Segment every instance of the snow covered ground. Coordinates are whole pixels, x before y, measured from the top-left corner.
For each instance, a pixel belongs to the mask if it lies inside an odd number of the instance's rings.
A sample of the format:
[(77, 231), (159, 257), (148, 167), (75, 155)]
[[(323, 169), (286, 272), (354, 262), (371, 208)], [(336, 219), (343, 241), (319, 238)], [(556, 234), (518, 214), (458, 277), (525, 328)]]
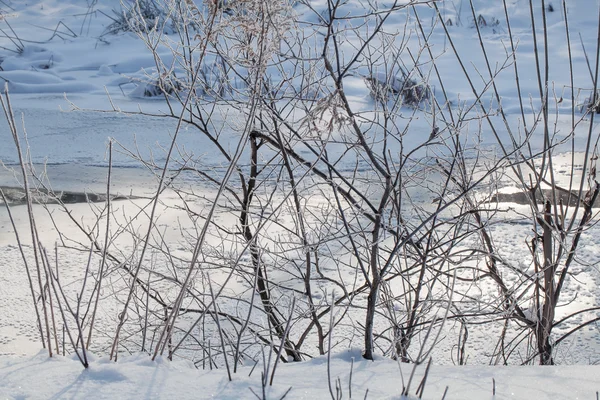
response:
[[(134, 32), (105, 33), (114, 11), (120, 9), (120, 1), (35, 0), (29, 1), (0, 1), (4, 34), (0, 41), (0, 77), (6, 82), (18, 120), (23, 119), (32, 162), (55, 190), (105, 192), (108, 163), (107, 146), (110, 137), (116, 142), (113, 163), (113, 192), (140, 197), (134, 201), (114, 202), (122, 221), (147, 208), (159, 180), (154, 170), (140, 166), (140, 159), (164, 163), (165, 151), (177, 126), (174, 119), (111, 112), (114, 104), (119, 110), (160, 114), (167, 110), (164, 100), (144, 98), (141, 84), (152, 73), (156, 61)], [(246, 363), (230, 382), (223, 366), (211, 371), (190, 361), (158, 359), (152, 362), (146, 354), (122, 355), (116, 364), (107, 360), (106, 353), (112, 334), (99, 338), (98, 357), (92, 356), (90, 367), (85, 370), (73, 355), (49, 357), (40, 347), (31, 297), (7, 209), (0, 206), (0, 399), (82, 398), (255, 398), (249, 387), (262, 398), (261, 364)], [(557, 347), (556, 360), (561, 367), (522, 367), (454, 366), (460, 324), (449, 320), (433, 354), (433, 364), (422, 397), (440, 400), (448, 387), (445, 399), (521, 399), (597, 399), (600, 383), (600, 324), (592, 323)], [(408, 382), (412, 366), (379, 357), (373, 362), (361, 358), (357, 338), (344, 338), (344, 327), (340, 327), (339, 342), (329, 364), (323, 355), (302, 363), (277, 365), (273, 387), (266, 388), (266, 398), (280, 398), (291, 388), (285, 399), (329, 398), (339, 376), (343, 398), (358, 398), (383, 399), (401, 398), (402, 387)], [(575, 311), (600, 306), (600, 227), (595, 225), (583, 234), (580, 246), (587, 255), (586, 263), (574, 268), (576, 282), (563, 294), (567, 298), (556, 319)], [(562, 4), (553, 0), (554, 12), (547, 14), (554, 84), (551, 105), (563, 111), (555, 122), (559, 136), (570, 131), (568, 115), (571, 106)], [(446, 21), (451, 21), (458, 52), (466, 57), (470, 72), (486, 70), (483, 58), (474, 50), (479, 45), (467, 1), (455, 0), (440, 5)], [(521, 96), (526, 99), (538, 90), (533, 64), (528, 3), (524, 0), (508, 0), (513, 32), (519, 39), (517, 55), (521, 66)], [(455, 107), (467, 107), (475, 101), (439, 25), (430, 36), (445, 88)], [(528, 206), (511, 204), (506, 212), (508, 223), (491, 226), (495, 238), (505, 244), (503, 258), (517, 266), (531, 255), (522, 243), (532, 227), (521, 222), (520, 216), (528, 211)], [(191, 226), (186, 210), (174, 208), (181, 200), (175, 192), (167, 189), (161, 197), (159, 226), (164, 228), (164, 237), (183, 260), (189, 259), (189, 247), (182, 245)], [(475, 1), (478, 10), (486, 22), (482, 29), (486, 45), (490, 47), (491, 64), (497, 67), (507, 63), (508, 34), (501, 2)], [(597, 2), (567, 1), (574, 44), (581, 40), (589, 54), (595, 54), (598, 21)], [(60, 207), (35, 205), (41, 241), (50, 248), (61, 239), (55, 228), (58, 223), (64, 236), (85, 240)], [(472, 325), (466, 349), (468, 364), (488, 364), (503, 325), (497, 322), (479, 331)], [(188, 126), (178, 134), (179, 154), (174, 158), (199, 157), (210, 167), (223, 167), (207, 139)], [(576, 149), (575, 172), (580, 174), (589, 119), (581, 120), (574, 141), (563, 144), (565, 154), (556, 158), (558, 183), (566, 184), (571, 175), (570, 144)], [(19, 186), (18, 159), (8, 130), (4, 124), (0, 131), (0, 160), (7, 168), (0, 169), (0, 186)], [(573, 46), (574, 87), (585, 88), (576, 93), (575, 104), (583, 107), (590, 94), (588, 65), (581, 45)], [(67, 252), (61, 255), (61, 272), (75, 292), (81, 286), (81, 272), (88, 254)], [(498, 78), (504, 111), (517, 121), (520, 117), (516, 88), (507, 67)], [(366, 81), (357, 75), (344, 82), (354, 108), (369, 110), (373, 103)], [(77, 220), (92, 224), (100, 208), (82, 203), (68, 206)], [(11, 209), (24, 242), (31, 243), (27, 236), (28, 218), (24, 205)], [(101, 318), (111, 331), (119, 305), (107, 302)], [(480, 136), (472, 139), (488, 150), (498, 143), (485, 125)], [(219, 109), (213, 118), (230, 123), (237, 115), (231, 110)], [(517, 190), (509, 175), (497, 183), (503, 193)], [(425, 365), (418, 367), (409, 395), (414, 396), (424, 373)], [(429, 6), (418, 8), (423, 21), (433, 21), (433, 11)], [(498, 289), (493, 286), (481, 285), (481, 299)], [(428, 135), (430, 121), (425, 118), (415, 122)], [(362, 13), (360, 2), (349, 2), (350, 12)], [(600, 315), (595, 308), (572, 323)], [(234, 147), (238, 136), (224, 131), (230, 146)], [(534, 150), (541, 148), (544, 140), (536, 136), (531, 143)], [(144, 228), (144, 218), (132, 222), (133, 230)], [(567, 333), (574, 324), (557, 327), (556, 334)], [(166, 64), (174, 56), (166, 50), (160, 54)], [(391, 24), (403, 25), (402, 15), (389, 19)], [(206, 186), (195, 189), (208, 195), (215, 188)], [(10, 29), (22, 42), (6, 39)], [(208, 205), (196, 199), (195, 207), (205, 209)], [(195, 184), (194, 178), (183, 175), (183, 182)], [(124, 242), (120, 249), (132, 249), (134, 244)], [(320, 1), (312, 1), (313, 8), (325, 7)], [(116, 278), (112, 287), (116, 293), (120, 287)], [(418, 142), (420, 133), (406, 140)], [(32, 247), (26, 244), (26, 253), (31, 257)], [(307, 9), (296, 5), (300, 13)]]
[[(115, 363), (96, 357), (88, 370), (81, 369), (81, 364), (69, 357), (57, 357), (50, 359), (43, 352), (23, 360), (0, 358), (0, 397), (4, 399), (82, 399), (91, 397), (101, 399), (129, 398), (144, 399), (249, 399), (256, 398), (252, 391), (262, 397), (261, 373), (263, 365), (244, 367), (229, 381), (225, 370), (201, 371), (182, 361), (170, 361), (162, 359), (152, 362), (144, 355), (127, 356)], [(427, 399), (549, 399), (595, 399), (600, 366), (576, 367), (550, 367), (546, 368), (471, 366), (458, 367), (432, 366), (422, 398)], [(361, 359), (360, 351), (348, 350), (333, 355), (329, 364), (332, 392), (336, 395), (336, 380), (341, 386), (341, 398), (400, 399), (403, 382), (408, 383), (412, 370), (410, 364), (400, 366), (390, 359), (379, 359), (373, 362)], [(285, 399), (329, 399), (328, 364), (325, 356), (302, 363), (278, 366), (275, 372), (274, 383), (265, 389), (266, 399), (279, 399), (290, 390)], [(421, 366), (416, 370), (409, 391), (414, 394), (422, 380), (425, 366)]]

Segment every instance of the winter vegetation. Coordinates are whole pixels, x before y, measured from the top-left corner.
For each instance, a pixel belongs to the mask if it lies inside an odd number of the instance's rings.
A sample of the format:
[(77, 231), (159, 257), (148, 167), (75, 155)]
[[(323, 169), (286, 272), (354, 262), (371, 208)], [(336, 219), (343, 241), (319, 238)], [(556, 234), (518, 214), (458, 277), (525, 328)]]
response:
[(597, 1), (553, 0), (295, 0), (33, 0), (27, 2), (0, 0), (0, 98), (5, 122), (0, 133), (0, 376), (0, 398), (237, 398), (280, 399), (421, 398), (442, 399), (567, 398), (598, 399), (600, 386), (600, 272), (599, 183), (597, 178), (600, 50), (600, 6)]

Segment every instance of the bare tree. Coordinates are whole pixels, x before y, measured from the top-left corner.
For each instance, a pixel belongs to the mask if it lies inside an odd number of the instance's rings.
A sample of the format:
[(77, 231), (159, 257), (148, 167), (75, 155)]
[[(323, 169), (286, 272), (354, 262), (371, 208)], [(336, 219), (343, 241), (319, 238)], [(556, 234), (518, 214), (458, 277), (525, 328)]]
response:
[[(166, 113), (124, 112), (110, 97), (110, 112), (172, 118), (177, 123), (161, 162), (111, 142), (157, 176), (152, 198), (131, 200), (132, 214), (119, 215), (112, 206), (110, 171), (104, 207), (94, 208), (96, 222), (84, 225), (58, 197), (57, 201), (85, 239), (61, 237), (61, 247), (96, 253), (99, 269), (85, 268), (94, 283), (73, 302), (54, 291), (64, 301), (58, 307), (71, 313), (77, 332), (73, 347), (84, 351), (100, 338), (114, 360), (122, 350), (190, 357), (207, 369), (219, 363), (234, 371), (246, 359), (275, 358), (272, 376), (279, 361), (298, 361), (330, 351), (337, 345), (361, 341), (365, 358), (372, 360), (377, 352), (408, 362), (422, 363), (449, 321), (460, 321), (458, 363), (466, 363), (466, 342), (471, 324), (503, 326), (491, 362), (514, 362), (516, 352), (526, 346), (525, 363), (538, 356), (541, 364), (553, 364), (553, 347), (597, 318), (591, 317), (555, 339), (553, 330), (575, 316), (598, 311), (594, 306), (557, 320), (556, 310), (575, 264), (581, 236), (594, 221), (593, 207), (599, 192), (595, 177), (594, 123), (598, 61), (593, 75), (590, 105), (582, 115), (576, 113), (575, 84), (570, 55), (570, 134), (561, 136), (552, 119), (563, 115), (557, 96), (552, 97), (548, 52), (534, 48), (539, 91), (528, 107), (520, 97), (519, 118), (504, 112), (498, 81), (508, 75), (521, 94), (519, 60), (507, 5), (505, 25), (511, 44), (493, 67), (482, 33), (484, 22), (471, 2), (469, 10), (480, 45), (481, 68), (473, 71), (455, 46), (455, 36), (434, 0), (380, 4), (368, 1), (360, 11), (341, 1), (328, 0), (325, 9), (313, 9), (312, 2), (260, 1), (204, 2), (174, 0), (159, 2), (137, 2), (112, 29), (134, 30), (154, 57), (155, 66), (130, 94), (163, 98)], [(510, 212), (498, 204), (497, 184), (509, 180), (516, 185), (529, 208), (520, 212), (534, 236), (524, 233), (531, 258), (520, 264), (511, 259), (495, 232)], [(572, 173), (565, 186), (556, 176), (555, 156), (567, 145), (575, 168), (575, 132), (586, 126), (587, 135), (582, 174)], [(442, 57), (457, 59), (472, 101), (464, 104), (451, 97), (437, 62)], [(160, 210), (167, 208), (178, 216), (178, 235), (174, 241), (160, 225)], [(545, 7), (537, 8), (529, 1), (534, 35), (547, 33)], [(184, 145), (179, 136), (184, 128), (202, 137), (206, 146), (199, 155)], [(108, 306), (114, 315), (99, 327), (100, 290), (113, 290)], [(437, 53), (432, 38), (435, 32), (445, 34), (448, 52)], [(482, 145), (484, 134), (495, 138), (495, 152)], [(431, 10), (434, 17), (428, 25), (422, 15)], [(565, 16), (567, 44), (571, 39)], [(522, 345), (533, 338), (536, 346)]]
[[(504, 1), (505, 22), (510, 42), (503, 65), (494, 69), (483, 36), (483, 25), (476, 9), (470, 0), (470, 12), (479, 41), (485, 69), (481, 73), (484, 85), (480, 86), (469, 71), (464, 58), (456, 49), (452, 33), (443, 18), (439, 18), (451, 48), (476, 99), (475, 108), (496, 139), (498, 148), (503, 156), (510, 158), (509, 175), (522, 195), (513, 195), (508, 201), (519, 200), (529, 205), (529, 213), (523, 217), (531, 226), (532, 236), (528, 235), (526, 241), (531, 257), (528, 268), (523, 268), (502, 256), (506, 253), (501, 243), (495, 242), (491, 226), (497, 222), (493, 216), (485, 217), (476, 202), (471, 205), (479, 226), (482, 248), (486, 255), (486, 275), (494, 281), (500, 292), (497, 309), (506, 321), (495, 356), (506, 364), (514, 351), (531, 337), (535, 343), (524, 363), (538, 357), (540, 364), (553, 364), (554, 347), (570, 335), (598, 318), (575, 324), (565, 335), (553, 338), (552, 330), (572, 317), (598, 309), (580, 310), (557, 321), (556, 310), (564, 301), (561, 295), (573, 267), (582, 234), (593, 222), (594, 214), (592, 210), (598, 194), (598, 184), (596, 180), (596, 144), (599, 138), (593, 132), (595, 110), (591, 106), (580, 115), (576, 110), (576, 89), (573, 69), (572, 42), (568, 21), (568, 8), (566, 0), (562, 2), (565, 28), (565, 42), (568, 48), (568, 82), (562, 82), (571, 99), (566, 109), (561, 107), (562, 97), (557, 94), (551, 79), (553, 67), (548, 54), (547, 8), (543, 0), (540, 5), (529, 2), (533, 51), (536, 67), (534, 75), (538, 84), (538, 92), (529, 94), (535, 99), (529, 107), (520, 96), (520, 118), (516, 121), (502, 108), (502, 100), (497, 82), (505, 74), (509, 74), (517, 92), (522, 94), (520, 60), (516, 45), (517, 40), (511, 29), (511, 19), (508, 6)], [(556, 157), (565, 153), (570, 161), (570, 172), (559, 181)], [(591, 104), (595, 104), (598, 57), (596, 52), (596, 73), (591, 76)], [(559, 134), (560, 128), (558, 122), (564, 115), (570, 120), (567, 135)], [(575, 146), (576, 135), (581, 132), (586, 136), (583, 152)], [(493, 100), (494, 111), (484, 104), (483, 99), (487, 96)], [(581, 173), (575, 171), (576, 157), (582, 157)], [(502, 194), (497, 193), (492, 200), (501, 200)], [(585, 263), (586, 254), (581, 254), (581, 263)], [(543, 43), (544, 49), (539, 49), (539, 43)]]

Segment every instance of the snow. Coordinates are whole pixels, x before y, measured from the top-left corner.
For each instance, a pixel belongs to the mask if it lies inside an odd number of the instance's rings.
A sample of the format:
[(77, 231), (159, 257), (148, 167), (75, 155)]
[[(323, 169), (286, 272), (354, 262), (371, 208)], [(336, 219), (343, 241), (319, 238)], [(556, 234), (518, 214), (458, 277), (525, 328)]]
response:
[[(69, 398), (124, 399), (128, 398), (147, 399), (256, 399), (250, 389), (262, 396), (261, 374), (264, 365), (242, 367), (229, 382), (225, 370), (200, 370), (183, 361), (170, 361), (160, 358), (152, 362), (146, 355), (125, 356), (115, 363), (100, 357), (94, 357), (89, 368), (84, 370), (79, 362), (69, 357), (56, 356), (51, 359), (42, 351), (38, 355), (17, 359), (0, 358), (0, 399), (48, 399)], [(578, 367), (503, 367), (477, 366), (453, 367), (433, 366), (428, 375), (423, 398), (441, 399), (447, 387), (446, 399), (488, 399), (492, 400), (515, 399), (594, 399), (599, 386), (600, 366)], [(412, 370), (410, 365), (399, 366), (393, 360), (380, 359), (373, 361), (363, 360), (358, 350), (340, 352), (332, 357), (329, 365), (333, 394), (338, 377), (344, 398), (360, 398), (400, 400), (403, 383), (407, 383)], [(290, 389), (285, 398), (295, 400), (325, 399), (329, 397), (328, 366), (326, 356), (302, 363), (280, 366), (276, 369), (273, 385), (266, 388), (266, 399), (279, 399)], [(425, 366), (421, 365), (417, 369), (411, 385), (413, 394), (423, 377)], [(35, 375), (35, 385), (30, 381)]]
[[(146, 96), (157, 75), (156, 62), (138, 36), (130, 32), (105, 35), (113, 10), (119, 9), (120, 1), (35, 0), (0, 2), (0, 10), (20, 38), (26, 39), (20, 54), (14, 52), (15, 43), (2, 36), (0, 83), (6, 83), (18, 121), (23, 117), (32, 162), (57, 190), (105, 192), (108, 140), (115, 140), (113, 192), (138, 196), (130, 202), (116, 204), (122, 221), (134, 215), (131, 230), (143, 230), (145, 219), (135, 214), (149, 205), (159, 179), (153, 167), (140, 167), (139, 158), (161, 165), (177, 123), (172, 119), (114, 112), (100, 113), (94, 110), (112, 111), (112, 102), (119, 110), (157, 114), (168, 109), (163, 99)], [(244, 365), (230, 383), (222, 365), (214, 371), (181, 359), (151, 361), (148, 354), (121, 355), (117, 363), (106, 360), (107, 334), (87, 370), (71, 355), (50, 357), (40, 347), (30, 294), (6, 208), (0, 206), (0, 392), (0, 399), (93, 398), (212, 398), (223, 399), (256, 398), (249, 388), (261, 394), (260, 374), (264, 366)], [(553, 367), (482, 366), (488, 363), (503, 324), (490, 325), (482, 332), (473, 327), (467, 350), (472, 355), (467, 366), (454, 367), (456, 343), (444, 337), (456, 337), (460, 323), (448, 320), (436, 351), (423, 398), (440, 399), (448, 386), (447, 399), (546, 399), (565, 398), (594, 399), (600, 389), (600, 365), (600, 350), (600, 327), (594, 323), (557, 349), (557, 361), (564, 365)], [(368, 388), (368, 398), (398, 399), (413, 366), (378, 357), (374, 362), (363, 360), (356, 346), (357, 338), (346, 337), (343, 325), (330, 363), (331, 381), (327, 380), (328, 362), (323, 355), (301, 363), (278, 364), (273, 387), (267, 388), (267, 398), (281, 398), (291, 386), (287, 399), (329, 398), (330, 383), (335, 393), (335, 380), (338, 376), (346, 399), (352, 367), (352, 397), (363, 398)], [(519, 95), (529, 103), (529, 94), (538, 91), (532, 55), (533, 43), (528, 7), (524, 0), (507, 0), (518, 48), (521, 94), (517, 93), (507, 52), (509, 44), (501, 2), (474, 1), (488, 26), (481, 28), (493, 68), (498, 68), (498, 84), (504, 111), (517, 123), (521, 117), (518, 102)], [(564, 291), (569, 301), (558, 311), (557, 319), (583, 308), (600, 305), (600, 226), (594, 225), (582, 236), (581, 245), (589, 264), (575, 267), (577, 284)], [(564, 113), (556, 122), (560, 134), (569, 134), (571, 97), (562, 7), (555, 1), (558, 11), (548, 14), (551, 67), (555, 96), (550, 105)], [(465, 57), (472, 77), (486, 70), (467, 1), (457, 0), (440, 5), (460, 55)], [(468, 108), (475, 100), (441, 29), (429, 25), (431, 48), (453, 106)], [(506, 246), (501, 257), (527, 270), (528, 253), (522, 242), (532, 228), (519, 220), (529, 207), (513, 204), (505, 211), (509, 222), (489, 227)], [(186, 211), (166, 207), (180, 204), (173, 191), (165, 191), (157, 225), (164, 228), (165, 239), (177, 249), (173, 252), (185, 260), (189, 257), (188, 229), (193, 230)], [(366, 114), (373, 112), (373, 103), (366, 75), (398, 91), (404, 79), (400, 71), (361, 71), (343, 82), (354, 108)], [(580, 33), (588, 54), (595, 54), (597, 23), (596, 2), (567, 1), (572, 34)], [(186, 126), (179, 134), (175, 164), (200, 156), (212, 168), (227, 167), (215, 155), (207, 138)], [(57, 220), (67, 236), (83, 238), (58, 206), (35, 206), (42, 241), (51, 248), (60, 238), (53, 226)], [(17, 158), (8, 129), (0, 129), (0, 171), (0, 186), (18, 186)], [(591, 92), (585, 56), (581, 46), (572, 46), (577, 106), (583, 106)], [(74, 288), (79, 282), (87, 254), (61, 254), (65, 279), (71, 278)], [(582, 174), (584, 140), (590, 121), (586, 119), (580, 122), (575, 139), (575, 178)], [(572, 175), (570, 153), (555, 157), (558, 184), (567, 185)], [(27, 233), (28, 221), (25, 207), (14, 207), (14, 216), (29, 256), (32, 250)], [(241, 123), (237, 118), (239, 111), (218, 105), (213, 118), (225, 127)], [(77, 203), (70, 208), (79, 220), (92, 224), (98, 209)], [(469, 139), (486, 149), (497, 144), (487, 126), (480, 137)], [(519, 189), (506, 177), (497, 183), (501, 193), (514, 193)], [(171, 50), (159, 50), (163, 64), (179, 68)], [(423, 116), (413, 124), (429, 136), (433, 123)], [(119, 305), (108, 302), (102, 310), (109, 325)], [(235, 148), (239, 137), (225, 130), (222, 134), (230, 148)], [(410, 393), (413, 397), (426, 366), (420, 365)], [(433, 9), (422, 6), (419, 16), (425, 21), (433, 20)], [(424, 135), (410, 131), (406, 144), (421, 143)], [(497, 288), (482, 284), (479, 297), (484, 299)], [(350, 1), (350, 13), (364, 12), (360, 1)], [(204, 72), (216, 76), (221, 73), (215, 61)], [(389, 20), (402, 29), (406, 17), (402, 15)], [(534, 150), (542, 147), (542, 139), (536, 135), (532, 143)], [(326, 200), (315, 196), (309, 200), (326, 208)], [(327, 302), (328, 287), (314, 298)], [(204, 210), (208, 204), (196, 199), (194, 206)], [(567, 332), (573, 325), (557, 326), (557, 332)], [(320, 10), (326, 2), (312, 1), (312, 6)], [(418, 50), (418, 40), (412, 39), (408, 45)], [(183, 174), (184, 182), (195, 182), (194, 177)], [(208, 196), (215, 187), (200, 188)], [(357, 44), (350, 40), (346, 44), (350, 50)], [(300, 5), (295, 6), (298, 13), (307, 11)], [(133, 244), (124, 242), (123, 249), (130, 249)], [(437, 87), (434, 94), (444, 103)], [(497, 394), (491, 395), (494, 380)], [(424, 69), (432, 73), (429, 61)], [(331, 157), (339, 156), (333, 147)], [(337, 149), (341, 161), (343, 148)], [(569, 143), (560, 148), (568, 151)]]

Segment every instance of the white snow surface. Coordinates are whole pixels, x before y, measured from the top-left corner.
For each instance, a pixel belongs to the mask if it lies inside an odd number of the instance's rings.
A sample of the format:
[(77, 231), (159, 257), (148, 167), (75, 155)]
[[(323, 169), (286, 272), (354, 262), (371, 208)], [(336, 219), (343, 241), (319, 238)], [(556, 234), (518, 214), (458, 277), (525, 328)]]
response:
[[(199, 370), (184, 361), (171, 361), (161, 358), (151, 361), (147, 355), (126, 356), (116, 362), (91, 356), (91, 366), (84, 370), (79, 362), (69, 357), (56, 356), (50, 359), (43, 351), (36, 355), (21, 359), (0, 358), (0, 399), (134, 399), (251, 399), (256, 398), (250, 389), (262, 396), (260, 377), (262, 365), (243, 367), (229, 380), (225, 370)], [(467, 366), (461, 367), (433, 366), (428, 376), (423, 398), (440, 400), (447, 388), (445, 399), (488, 399), (492, 400), (515, 399), (594, 399), (599, 386), (600, 366), (578, 367), (513, 367)], [(358, 350), (348, 350), (333, 355), (329, 363), (332, 387), (335, 394), (335, 382), (339, 378), (344, 398), (364, 398), (366, 393), (370, 399), (406, 399), (401, 394), (403, 382), (407, 383), (413, 367), (405, 364), (401, 366), (389, 359), (363, 360)], [(325, 356), (305, 362), (278, 366), (272, 386), (266, 388), (266, 399), (279, 399), (290, 389), (285, 399), (309, 400), (329, 398), (328, 363)], [(425, 367), (421, 365), (415, 372), (411, 387), (416, 388), (422, 380)]]
[[(164, 160), (164, 148), (170, 141), (176, 120), (87, 111), (112, 108), (106, 94), (123, 110), (160, 111), (166, 107), (162, 101), (139, 98), (139, 80), (152, 74), (155, 61), (135, 34), (102, 35), (111, 20), (97, 10), (110, 14), (120, 6), (119, 0), (103, 0), (92, 6), (81, 0), (11, 0), (0, 2), (0, 9), (18, 36), (27, 40), (22, 54), (1, 50), (0, 82), (6, 82), (16, 114), (24, 119), (33, 162), (46, 169), (54, 186), (61, 190), (87, 190), (102, 192), (106, 177), (106, 144), (110, 136), (127, 149), (135, 148), (143, 158), (151, 157), (158, 163)], [(201, 399), (250, 399), (262, 391), (260, 381), (261, 363), (248, 377), (253, 365), (246, 365), (229, 381), (225, 370), (198, 369), (186, 361), (151, 360), (147, 354), (123, 356), (116, 363), (90, 355), (91, 365), (85, 370), (74, 356), (52, 356), (39, 349), (34, 317), (20, 257), (5, 208), (0, 208), (0, 399), (82, 399), (86, 398)], [(447, 386), (446, 399), (595, 399), (600, 388), (600, 366), (584, 365), (600, 362), (600, 329), (593, 324), (559, 351), (556, 358), (566, 364), (573, 360), (578, 366), (534, 367), (505, 367), (437, 365), (434, 359), (423, 398), (441, 399)], [(267, 398), (280, 398), (291, 387), (286, 399), (325, 399), (338, 376), (346, 399), (351, 382), (352, 398), (363, 398), (368, 388), (368, 399), (400, 399), (403, 382), (408, 381), (413, 365), (401, 365), (389, 359), (363, 360), (358, 350), (335, 349), (329, 364), (331, 379), (326, 356), (299, 363), (279, 364), (272, 387), (266, 389)], [(150, 196), (156, 179), (127, 154), (115, 153), (116, 192)], [(581, 290), (573, 296), (584, 306), (600, 305), (600, 270), (600, 231), (597, 227), (585, 233), (581, 244), (598, 257), (589, 270), (580, 271)], [(465, 102), (474, 101), (439, 29), (432, 35), (441, 73), (448, 76), (446, 89), (451, 97)], [(568, 1), (571, 24), (581, 35), (588, 51), (595, 48), (598, 1)], [(468, 54), (478, 41), (469, 21), (466, 1), (457, 0), (441, 6), (447, 17), (462, 21), (462, 25), (453, 27), (459, 53)], [(557, 38), (550, 48), (554, 71), (568, 71), (561, 3), (553, 0), (558, 11), (548, 15), (550, 39)], [(533, 39), (527, 35), (530, 23), (526, 0), (508, 0), (514, 30), (519, 38), (520, 61), (528, 59)], [(484, 29), (486, 44), (493, 47), (491, 64), (503, 62), (507, 37), (506, 27), (502, 24)], [(188, 154), (211, 158), (207, 140), (190, 130), (182, 130), (178, 141)], [(346, 84), (351, 102), (358, 108), (370, 102), (368, 89), (361, 77), (350, 77)], [(8, 129), (3, 125), (0, 131), (0, 161), (10, 168), (18, 162)], [(514, 82), (499, 85), (506, 112), (520, 118)], [(584, 86), (589, 74), (581, 47), (573, 48), (576, 86)], [(502, 2), (478, 0), (476, 4), (488, 20), (503, 19)], [(538, 91), (533, 68), (522, 68), (522, 96)], [(50, 244), (58, 238), (48, 217), (41, 217), (41, 238)], [(521, 239), (515, 232), (529, 227), (496, 226), (508, 245)], [(19, 183), (11, 170), (1, 169), (0, 185), (14, 186)], [(28, 222), (23, 207), (15, 210), (18, 227), (24, 232)], [(410, 394), (414, 394), (424, 372), (425, 365), (418, 366)], [(553, 90), (561, 97), (569, 80), (565, 72), (563, 81), (556, 81)], [(492, 347), (485, 333), (474, 339), (472, 346)], [(452, 345), (440, 349), (440, 364), (447, 364)], [(92, 216), (83, 204), (72, 206), (84, 219)], [(481, 56), (470, 59), (472, 70), (484, 68)], [(166, 214), (161, 221), (166, 226), (178, 219), (177, 213)], [(489, 131), (482, 138), (482, 145), (494, 143)], [(555, 107), (570, 108), (569, 95)], [(15, 44), (2, 37), (0, 45), (10, 49)], [(431, 19), (431, 10), (423, 9), (423, 20)], [(176, 201), (175, 196), (167, 193), (163, 202)], [(582, 93), (577, 100), (581, 105), (588, 94)], [(508, 256), (516, 260), (525, 254), (513, 253)], [(172, 53), (164, 53), (165, 64)], [(558, 159), (568, 167), (569, 159)], [(225, 110), (219, 118), (228, 118)], [(565, 167), (564, 178), (571, 172)], [(496, 395), (492, 395), (494, 380)]]

